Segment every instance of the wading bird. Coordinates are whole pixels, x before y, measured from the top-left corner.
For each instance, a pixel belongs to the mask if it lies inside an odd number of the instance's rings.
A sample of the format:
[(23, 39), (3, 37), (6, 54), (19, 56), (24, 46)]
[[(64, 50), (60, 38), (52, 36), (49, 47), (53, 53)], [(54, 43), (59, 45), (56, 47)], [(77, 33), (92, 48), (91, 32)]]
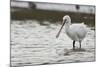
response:
[(65, 24), (65, 31), (68, 36), (73, 40), (73, 50), (75, 50), (75, 41), (78, 41), (80, 45), (80, 50), (81, 48), (81, 43), (82, 41), (85, 37), (87, 33), (87, 28), (85, 24), (83, 23), (77, 23), (71, 24), (71, 19), (69, 15), (65, 15), (63, 18), (63, 23), (56, 37), (57, 38), (58, 38), (63, 27)]

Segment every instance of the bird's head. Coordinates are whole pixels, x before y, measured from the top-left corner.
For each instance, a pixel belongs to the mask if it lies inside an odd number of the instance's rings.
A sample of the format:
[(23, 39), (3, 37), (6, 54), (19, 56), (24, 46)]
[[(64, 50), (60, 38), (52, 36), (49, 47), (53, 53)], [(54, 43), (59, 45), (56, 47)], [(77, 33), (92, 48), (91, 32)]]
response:
[(65, 15), (63, 18), (63, 23), (67, 22), (65, 23), (71, 23), (71, 19), (69, 15)]
[(69, 15), (65, 15), (63, 18), (63, 20), (62, 25), (57, 35), (56, 34), (56, 38), (58, 38), (62, 29), (66, 22), (66, 24), (71, 24), (71, 19)]

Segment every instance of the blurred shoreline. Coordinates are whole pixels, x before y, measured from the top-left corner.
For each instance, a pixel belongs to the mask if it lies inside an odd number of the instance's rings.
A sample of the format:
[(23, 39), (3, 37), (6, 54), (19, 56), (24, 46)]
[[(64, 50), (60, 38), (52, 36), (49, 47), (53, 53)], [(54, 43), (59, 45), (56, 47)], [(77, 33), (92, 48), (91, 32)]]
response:
[(56, 11), (44, 10), (30, 9), (20, 9), (22, 10), (18, 11), (11, 12), (11, 20), (37, 20), (41, 22), (46, 21), (50, 21), (48, 22), (55, 23), (60, 22), (61, 24), (62, 21), (62, 17), (65, 15), (67, 15), (71, 16), (72, 20), (72, 23), (77, 22), (78, 23), (82, 23), (83, 22), (88, 25), (91, 26), (95, 26), (95, 15), (93, 14), (77, 13), (73, 12), (66, 12)]

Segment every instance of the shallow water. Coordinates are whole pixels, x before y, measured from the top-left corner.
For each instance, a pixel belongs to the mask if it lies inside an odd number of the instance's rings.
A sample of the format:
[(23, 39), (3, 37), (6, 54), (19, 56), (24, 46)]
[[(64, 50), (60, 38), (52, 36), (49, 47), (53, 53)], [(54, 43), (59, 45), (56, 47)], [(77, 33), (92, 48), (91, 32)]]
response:
[(57, 39), (56, 40), (56, 35), (61, 25), (59, 24), (50, 24), (49, 22), (45, 21), (44, 25), (40, 25), (38, 21), (32, 20), (28, 20), (30, 21), (11, 21), (11, 66), (18, 66), (33, 65), (44, 64), (61, 63), (78, 62), (90, 61), (94, 61), (95, 59), (95, 31), (90, 29), (89, 27), (88, 32), (86, 38), (83, 40), (82, 45), (82, 51), (78, 50), (79, 44), (80, 43), (76, 43), (76, 49), (74, 52), (72, 49), (72, 41), (65, 33), (64, 29), (63, 29), (59, 38)]

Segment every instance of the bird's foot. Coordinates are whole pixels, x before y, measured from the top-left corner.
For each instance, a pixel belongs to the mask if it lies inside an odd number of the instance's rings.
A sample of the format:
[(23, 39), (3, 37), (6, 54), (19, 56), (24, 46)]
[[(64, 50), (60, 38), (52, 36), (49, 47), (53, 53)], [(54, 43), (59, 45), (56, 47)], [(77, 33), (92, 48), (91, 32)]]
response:
[(79, 51), (87, 51), (85, 49), (79, 48)]
[(75, 48), (72, 49), (75, 50)]
[(82, 51), (86, 51), (86, 50), (81, 48), (77, 48), (72, 50), (76, 52), (78, 51), (78, 52)]

